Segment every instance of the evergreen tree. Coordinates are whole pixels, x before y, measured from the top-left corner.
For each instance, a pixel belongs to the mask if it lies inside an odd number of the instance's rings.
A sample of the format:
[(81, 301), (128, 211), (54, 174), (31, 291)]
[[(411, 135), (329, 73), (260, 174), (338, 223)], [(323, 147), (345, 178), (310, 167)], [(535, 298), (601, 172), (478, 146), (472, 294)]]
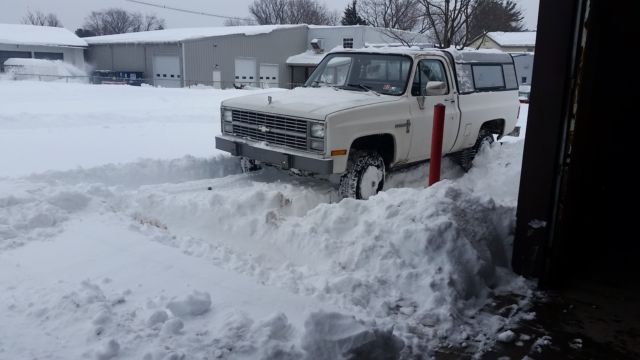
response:
[(357, 0), (353, 0), (352, 4), (347, 6), (344, 11), (344, 14), (341, 21), (341, 25), (367, 25), (367, 22), (363, 18), (358, 15), (357, 10)]
[(524, 26), (523, 21), (524, 17), (522, 11), (514, 0), (479, 0), (474, 14), (469, 20), (469, 39), (472, 40), (489, 32), (498, 31), (511, 32), (524, 31)]

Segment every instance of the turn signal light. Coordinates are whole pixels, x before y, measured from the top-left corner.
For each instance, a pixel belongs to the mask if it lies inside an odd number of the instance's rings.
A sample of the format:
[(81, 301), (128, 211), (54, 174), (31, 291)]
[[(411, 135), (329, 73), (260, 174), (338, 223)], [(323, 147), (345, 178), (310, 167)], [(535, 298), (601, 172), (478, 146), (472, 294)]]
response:
[(338, 150), (332, 150), (331, 152), (331, 156), (342, 156), (347, 155), (347, 150), (345, 149), (342, 149)]

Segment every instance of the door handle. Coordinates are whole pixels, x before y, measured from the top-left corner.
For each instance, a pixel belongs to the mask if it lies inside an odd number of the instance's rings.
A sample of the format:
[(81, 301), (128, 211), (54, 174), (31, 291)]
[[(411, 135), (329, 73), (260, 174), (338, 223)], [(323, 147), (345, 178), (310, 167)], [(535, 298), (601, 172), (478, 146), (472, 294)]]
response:
[(448, 98), (450, 99), (445, 99), (444, 101), (452, 103), (455, 103), (456, 99), (455, 101), (455, 98)]

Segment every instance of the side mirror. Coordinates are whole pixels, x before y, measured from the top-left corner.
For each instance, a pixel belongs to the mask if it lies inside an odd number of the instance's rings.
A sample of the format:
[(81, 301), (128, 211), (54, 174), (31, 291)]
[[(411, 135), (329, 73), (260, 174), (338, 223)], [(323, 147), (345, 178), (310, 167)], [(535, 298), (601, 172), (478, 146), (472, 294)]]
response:
[(445, 95), (447, 92), (447, 85), (445, 82), (439, 81), (429, 81), (426, 86), (425, 91), (426, 89), (426, 96), (432, 96)]

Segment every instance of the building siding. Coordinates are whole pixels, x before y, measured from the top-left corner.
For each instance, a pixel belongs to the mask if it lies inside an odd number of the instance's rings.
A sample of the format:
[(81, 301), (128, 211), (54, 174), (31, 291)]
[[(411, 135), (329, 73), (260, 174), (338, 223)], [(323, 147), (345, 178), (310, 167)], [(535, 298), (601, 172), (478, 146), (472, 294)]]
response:
[(310, 48), (310, 40), (317, 37), (324, 38), (327, 51), (341, 44), (344, 38), (353, 38), (355, 48), (363, 47), (367, 43), (381, 43), (398, 42), (379, 30), (366, 26), (323, 28), (299, 27), (278, 29), (269, 33), (252, 35), (236, 34), (187, 40), (180, 43), (156, 44), (98, 44), (90, 45), (87, 55), (88, 61), (97, 69), (119, 71), (143, 71), (148, 83), (153, 84), (153, 55), (176, 55), (180, 60), (182, 86), (200, 85), (213, 85), (213, 71), (220, 70), (222, 88), (231, 88), (235, 83), (235, 58), (251, 58), (256, 60), (256, 81), (254, 85), (258, 86), (260, 64), (278, 65), (278, 87), (289, 88), (292, 82), (292, 68), (286, 65), (287, 58), (305, 51)]
[(228, 88), (233, 86), (235, 79), (235, 58), (256, 58), (257, 72), (261, 64), (277, 64), (279, 69), (279, 87), (288, 87), (291, 81), (290, 72), (286, 65), (286, 59), (290, 56), (299, 52), (306, 47), (307, 37), (307, 29), (303, 27), (277, 30), (270, 33), (249, 36), (243, 35), (231, 35), (201, 39), (185, 42), (186, 72), (185, 80), (187, 86), (198, 84), (212, 85), (214, 69), (221, 71), (222, 88)]
[(109, 44), (91, 45), (87, 52), (87, 62), (97, 70), (128, 71), (143, 71), (146, 83), (153, 84), (153, 55), (169, 55), (181, 57), (181, 48), (179, 43), (172, 43), (170, 44)]

